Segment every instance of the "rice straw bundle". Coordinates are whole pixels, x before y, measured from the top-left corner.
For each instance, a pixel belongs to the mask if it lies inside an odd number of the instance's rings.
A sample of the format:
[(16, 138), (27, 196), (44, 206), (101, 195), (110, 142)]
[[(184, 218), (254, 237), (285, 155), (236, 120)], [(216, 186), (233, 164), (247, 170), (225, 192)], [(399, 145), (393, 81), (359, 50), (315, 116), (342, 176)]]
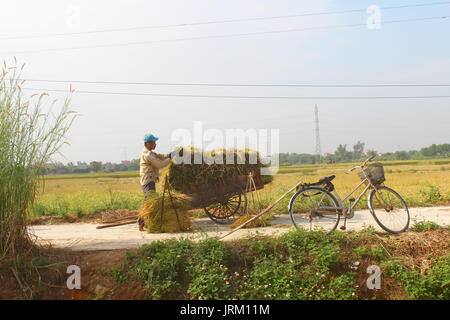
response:
[[(263, 167), (269, 166), (262, 164), (259, 153), (255, 151), (248, 149), (239, 150), (235, 149), (218, 149), (206, 152), (193, 147), (184, 147), (179, 152), (179, 158), (177, 155), (174, 160), (169, 169), (169, 184), (176, 190), (182, 192), (186, 192), (193, 186), (203, 184), (210, 184), (221, 183), (240, 175), (247, 175), (252, 172), (256, 173)], [(273, 180), (273, 176), (261, 176), (265, 184), (269, 183)]]
[[(171, 233), (186, 231), (191, 230), (192, 225), (189, 210), (191, 209), (189, 205), (189, 199), (179, 195), (174, 196), (172, 193), (173, 206), (169, 195), (165, 193), (164, 202), (162, 195), (155, 192), (148, 193), (140, 212), (140, 216), (144, 221), (145, 227), (149, 233), (160, 233), (164, 232)], [(162, 216), (162, 224), (161, 221), (161, 215), (163, 207), (164, 203), (164, 212)], [(178, 212), (178, 220), (177, 218), (177, 214)]]

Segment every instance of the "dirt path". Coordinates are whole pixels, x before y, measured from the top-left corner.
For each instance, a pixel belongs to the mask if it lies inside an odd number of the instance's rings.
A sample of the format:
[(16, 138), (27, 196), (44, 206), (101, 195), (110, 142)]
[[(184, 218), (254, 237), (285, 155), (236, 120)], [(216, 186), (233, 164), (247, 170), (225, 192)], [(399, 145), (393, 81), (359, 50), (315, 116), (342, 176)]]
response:
[[(222, 236), (231, 230), (229, 226), (216, 224), (208, 218), (194, 220), (192, 232), (169, 234), (165, 233), (151, 234), (139, 231), (136, 224), (127, 225), (101, 229), (95, 229), (100, 224), (74, 223), (59, 225), (38, 225), (29, 227), (29, 232), (40, 244), (50, 244), (55, 247), (76, 250), (105, 250), (138, 248), (144, 244), (157, 240), (183, 237), (197, 240), (206, 237)], [(294, 228), (289, 215), (276, 216), (273, 221), (273, 225), (269, 227), (246, 229), (241, 229), (225, 238), (225, 240), (237, 239), (253, 235), (280, 235)], [(443, 226), (450, 226), (450, 207), (432, 207), (428, 208), (410, 208), (411, 222), (410, 226), (417, 222), (424, 221), (432, 221)], [(383, 231), (377, 224), (368, 210), (356, 211), (354, 218), (347, 221), (347, 230), (360, 230), (368, 226), (372, 226), (378, 231)]]

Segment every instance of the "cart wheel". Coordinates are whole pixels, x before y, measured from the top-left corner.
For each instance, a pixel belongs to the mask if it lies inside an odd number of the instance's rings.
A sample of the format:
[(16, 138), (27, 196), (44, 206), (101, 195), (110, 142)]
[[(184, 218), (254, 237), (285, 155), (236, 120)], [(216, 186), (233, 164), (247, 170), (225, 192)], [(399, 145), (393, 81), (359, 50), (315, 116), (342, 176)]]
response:
[(206, 206), (204, 206), (204, 210), (208, 217), (215, 222), (221, 224), (231, 224), (236, 220), (233, 216), (241, 210), (245, 210), (247, 203), (247, 198), (245, 193), (241, 187), (236, 184), (236, 188), (237, 190), (236, 194), (228, 198), (224, 199), (220, 202), (216, 203)]

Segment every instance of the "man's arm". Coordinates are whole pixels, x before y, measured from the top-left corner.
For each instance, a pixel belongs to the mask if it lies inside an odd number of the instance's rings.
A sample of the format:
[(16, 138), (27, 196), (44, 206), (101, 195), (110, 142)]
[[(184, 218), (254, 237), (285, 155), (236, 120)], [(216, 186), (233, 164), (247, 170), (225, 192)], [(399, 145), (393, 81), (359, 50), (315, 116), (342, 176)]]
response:
[(154, 155), (160, 160), (164, 160), (171, 157), (168, 156), (170, 155), (168, 154), (162, 154), (153, 152)]
[(170, 162), (170, 160), (167, 155), (166, 157), (161, 159), (158, 157), (163, 155), (153, 153), (149, 153), (145, 156), (145, 160), (151, 164), (153, 166), (159, 169), (163, 168), (169, 164)]

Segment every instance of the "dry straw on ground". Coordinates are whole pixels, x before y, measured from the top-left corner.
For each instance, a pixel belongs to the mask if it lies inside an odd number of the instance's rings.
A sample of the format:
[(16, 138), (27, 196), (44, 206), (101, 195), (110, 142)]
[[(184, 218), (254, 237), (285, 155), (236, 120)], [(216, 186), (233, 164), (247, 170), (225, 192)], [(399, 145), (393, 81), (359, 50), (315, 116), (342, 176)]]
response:
[(180, 195), (172, 195), (172, 201), (168, 194), (163, 195), (153, 192), (148, 194), (141, 209), (139, 216), (144, 220), (145, 227), (149, 233), (159, 233), (163, 232), (172, 233), (185, 231), (189, 231), (192, 227), (189, 202), (189, 199)]
[[(273, 223), (271, 223), (274, 218), (272, 214), (268, 213), (264, 214), (260, 217), (242, 227), (245, 228), (266, 227), (271, 225)], [(238, 219), (232, 224), (229, 227), (233, 229), (240, 226), (241, 225), (254, 217), (255, 216), (251, 214), (247, 214), (242, 216)]]
[(434, 231), (416, 232), (408, 232), (386, 238), (377, 236), (383, 248), (389, 256), (394, 257), (403, 265), (410, 270), (414, 269), (419, 270), (421, 275), (425, 274), (431, 265), (431, 261), (437, 257), (445, 257), (450, 258), (449, 254), (450, 242), (450, 229), (446, 228), (442, 228)]

